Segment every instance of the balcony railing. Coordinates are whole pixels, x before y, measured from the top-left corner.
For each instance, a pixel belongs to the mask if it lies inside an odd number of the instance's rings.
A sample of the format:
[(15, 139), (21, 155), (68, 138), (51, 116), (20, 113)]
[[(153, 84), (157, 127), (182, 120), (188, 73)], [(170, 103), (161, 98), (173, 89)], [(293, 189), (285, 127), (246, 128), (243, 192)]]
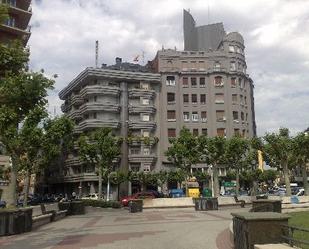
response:
[(129, 106), (129, 108), (128, 109), (130, 114), (146, 113), (150, 113), (152, 114), (156, 112), (156, 108), (155, 107), (151, 105), (147, 106), (139, 105), (141, 106)]
[(114, 120), (95, 119), (94, 119), (87, 119), (83, 121), (78, 125), (78, 130), (81, 131), (90, 130), (88, 129), (96, 128), (107, 127), (114, 128), (118, 128), (120, 127), (120, 123), (118, 121)]
[(87, 102), (89, 103), (84, 103), (80, 108), (81, 114), (93, 111), (97, 111), (114, 112), (119, 113), (120, 111), (120, 106), (117, 104), (108, 104), (96, 102)]
[(156, 127), (156, 123), (152, 121), (129, 121), (128, 123), (129, 129), (155, 129)]
[(118, 96), (120, 93), (120, 88), (115, 86), (111, 86), (95, 85), (88, 85), (90, 86), (86, 86), (81, 90), (80, 95), (81, 96), (83, 97), (93, 95), (113, 95)]
[(128, 90), (129, 96), (129, 98), (139, 98), (141, 97), (154, 98), (155, 94), (155, 90), (151, 89), (134, 88), (132, 88)]

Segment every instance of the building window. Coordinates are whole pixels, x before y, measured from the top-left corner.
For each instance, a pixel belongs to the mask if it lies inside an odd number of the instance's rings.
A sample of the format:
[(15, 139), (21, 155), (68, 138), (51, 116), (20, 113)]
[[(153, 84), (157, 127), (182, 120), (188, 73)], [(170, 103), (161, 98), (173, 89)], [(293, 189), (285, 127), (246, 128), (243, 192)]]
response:
[(237, 98), (237, 94), (232, 94), (232, 102), (233, 104), (237, 104), (237, 100), (238, 102)]
[(243, 122), (245, 118), (244, 117), (244, 112), (241, 112), (241, 119)]
[(235, 50), (234, 46), (230, 45), (229, 46), (229, 52), (235, 52)]
[(147, 83), (141, 83), (140, 87), (142, 88), (140, 89), (149, 90), (149, 84)]
[(246, 130), (242, 130), (242, 137), (246, 137)]
[(215, 62), (214, 67), (214, 71), (220, 71), (221, 67), (221, 64), (219, 62)]
[(188, 77), (183, 77), (182, 79), (183, 87), (188, 87)]
[(247, 98), (248, 97), (244, 96), (244, 104), (247, 105)]
[(230, 65), (230, 71), (236, 71), (236, 63), (235, 62), (231, 62)]
[(183, 101), (185, 104), (189, 103), (189, 95), (187, 94), (183, 94)]
[(232, 88), (236, 88), (237, 84), (236, 83), (236, 78), (231, 78), (231, 86)]
[(244, 120), (248, 121), (248, 113), (246, 113), (246, 119)]
[(97, 119), (97, 113), (95, 111), (93, 114), (93, 119)]
[(188, 69), (188, 65), (187, 61), (182, 61), (182, 69), (183, 71), (187, 71)]
[(238, 71), (242, 71), (242, 65), (239, 61), (238, 64)]
[(141, 103), (142, 101), (142, 105), (149, 105), (150, 102), (149, 99), (143, 98), (142, 99)]
[(148, 114), (142, 114), (142, 121), (150, 121), (150, 115)]
[(199, 133), (198, 129), (193, 129), (193, 134), (192, 132), (193, 136), (198, 136), (199, 134)]
[(241, 50), (238, 46), (237, 49), (237, 53), (241, 53)]
[(174, 103), (175, 101), (175, 93), (172, 93), (168, 92), (167, 95), (167, 102), (170, 103)]
[(169, 138), (174, 137), (176, 137), (176, 129), (172, 128), (169, 128), (168, 131), (168, 136)]
[(130, 167), (131, 171), (135, 172), (139, 172), (140, 168), (140, 164), (130, 164)]
[(131, 148), (130, 150), (130, 154), (135, 155), (136, 155), (140, 154), (140, 149), (138, 148)]
[(216, 93), (215, 96), (215, 103), (219, 104), (223, 104), (224, 102), (224, 94), (222, 93)]
[(237, 122), (239, 122), (239, 121), (238, 118), (239, 120), (239, 115), (237, 114), (240, 114), (236, 111), (233, 111), (233, 120)]
[(202, 128), (202, 135), (208, 135), (208, 131), (207, 128)]
[(225, 128), (218, 128), (217, 131), (217, 136), (224, 137), (225, 137)]
[(243, 105), (244, 105), (243, 95), (240, 95), (240, 104)]
[(238, 128), (234, 129), (234, 135), (236, 136), (240, 136), (240, 129), (236, 129)]
[(217, 87), (222, 87), (224, 85), (223, 80), (221, 76), (216, 76), (214, 79), (214, 85)]
[(200, 82), (200, 87), (205, 87), (205, 79), (206, 78), (202, 77), (201, 76), (200, 80), (199, 84)]
[(5, 21), (5, 25), (13, 27), (15, 27), (15, 18), (10, 16), (11, 17), (8, 17)]
[(205, 71), (205, 65), (204, 61), (199, 61), (199, 71)]
[(144, 148), (143, 151), (143, 155), (150, 155), (150, 149), (148, 148)]
[(222, 110), (217, 110), (216, 113), (216, 120), (219, 122), (226, 121), (225, 114), (226, 113)]
[(169, 86), (175, 86), (176, 82), (175, 81), (175, 76), (167, 76), (166, 79), (166, 85)]
[(174, 110), (168, 110), (167, 113), (167, 120), (170, 121), (176, 121), (176, 111)]
[(192, 94), (191, 99), (192, 97), (192, 102), (193, 104), (197, 104), (197, 94)]
[(206, 94), (201, 94), (200, 97), (200, 103), (202, 104), (206, 104)]
[(97, 96), (94, 96), (94, 102), (97, 102)]
[(190, 119), (189, 112), (183, 112), (183, 118), (185, 122), (190, 121)]
[(207, 112), (206, 111), (202, 111), (201, 114), (201, 121), (203, 122), (207, 122)]
[(143, 171), (146, 172), (150, 172), (151, 171), (150, 166), (151, 165), (144, 165), (143, 167)]
[(240, 90), (241, 89), (243, 88), (242, 82), (242, 79), (240, 77), (238, 80)]
[(142, 134), (143, 137), (149, 137), (150, 136), (150, 132), (148, 131), (143, 131)]
[(196, 112), (192, 112), (192, 120), (193, 122), (197, 122), (198, 120), (198, 113)]
[(196, 87), (197, 85), (197, 79), (194, 77), (192, 77), (190, 78), (191, 82), (191, 87)]

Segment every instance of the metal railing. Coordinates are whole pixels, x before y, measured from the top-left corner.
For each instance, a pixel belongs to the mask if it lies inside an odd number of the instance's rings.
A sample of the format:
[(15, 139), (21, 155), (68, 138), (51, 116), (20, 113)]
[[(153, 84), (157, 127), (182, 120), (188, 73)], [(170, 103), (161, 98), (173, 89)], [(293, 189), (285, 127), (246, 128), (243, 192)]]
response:
[[(301, 232), (307, 234), (306, 238), (309, 238), (309, 229), (298, 227), (294, 226), (282, 225), (283, 230), (283, 234), (282, 237), (291, 247), (305, 245), (309, 246), (309, 240), (297, 239), (295, 237), (295, 231)], [(301, 248), (303, 248), (302, 246)]]

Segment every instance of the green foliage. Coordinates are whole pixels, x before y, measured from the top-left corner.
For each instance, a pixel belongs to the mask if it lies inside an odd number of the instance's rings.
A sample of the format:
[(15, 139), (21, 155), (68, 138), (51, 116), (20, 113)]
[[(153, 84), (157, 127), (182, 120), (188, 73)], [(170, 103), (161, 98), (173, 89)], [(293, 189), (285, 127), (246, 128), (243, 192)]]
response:
[(183, 170), (179, 169), (181, 170), (172, 171), (168, 172), (168, 178), (167, 176), (168, 181), (175, 182), (181, 182), (185, 180), (188, 174)]
[(8, 17), (8, 9), (6, 5), (1, 3), (0, 4), (0, 23), (3, 23)]
[(87, 206), (97, 207), (106, 208), (121, 208), (121, 203), (117, 201), (110, 201), (96, 200), (92, 200), (82, 199), (82, 201), (86, 207)]
[(121, 139), (117, 137), (112, 134), (112, 129), (108, 128), (101, 128), (91, 133), (88, 137), (82, 135), (79, 140), (80, 154), (81, 159), (85, 162), (87, 162), (99, 168), (102, 172), (104, 171), (111, 172), (113, 167), (112, 162), (116, 157), (120, 155), (120, 147)]
[(200, 161), (199, 160), (198, 141), (194, 135), (190, 132), (190, 130), (184, 127), (180, 132), (180, 133), (179, 137), (171, 139), (170, 140), (171, 145), (168, 149), (165, 154), (170, 162), (172, 162), (176, 168), (178, 168), (184, 171), (189, 172), (191, 168), (191, 165), (195, 164)]
[(198, 182), (204, 182), (209, 180), (210, 178), (210, 176), (207, 172), (203, 171), (205, 172), (199, 171), (195, 171), (193, 174), (194, 178), (195, 176)]
[(231, 167), (237, 170), (241, 170), (245, 166), (246, 162), (246, 156), (248, 155), (249, 149), (249, 145), (250, 145), (248, 140), (237, 136), (228, 139), (226, 143), (225, 154), (225, 159), (227, 164)]

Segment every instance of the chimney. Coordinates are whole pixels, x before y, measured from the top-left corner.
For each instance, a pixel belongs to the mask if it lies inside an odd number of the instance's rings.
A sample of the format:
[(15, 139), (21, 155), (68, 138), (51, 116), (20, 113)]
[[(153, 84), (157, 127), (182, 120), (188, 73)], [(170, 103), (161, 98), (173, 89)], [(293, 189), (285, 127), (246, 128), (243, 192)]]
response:
[(118, 57), (115, 58), (116, 65), (118, 65), (122, 63), (122, 58)]

